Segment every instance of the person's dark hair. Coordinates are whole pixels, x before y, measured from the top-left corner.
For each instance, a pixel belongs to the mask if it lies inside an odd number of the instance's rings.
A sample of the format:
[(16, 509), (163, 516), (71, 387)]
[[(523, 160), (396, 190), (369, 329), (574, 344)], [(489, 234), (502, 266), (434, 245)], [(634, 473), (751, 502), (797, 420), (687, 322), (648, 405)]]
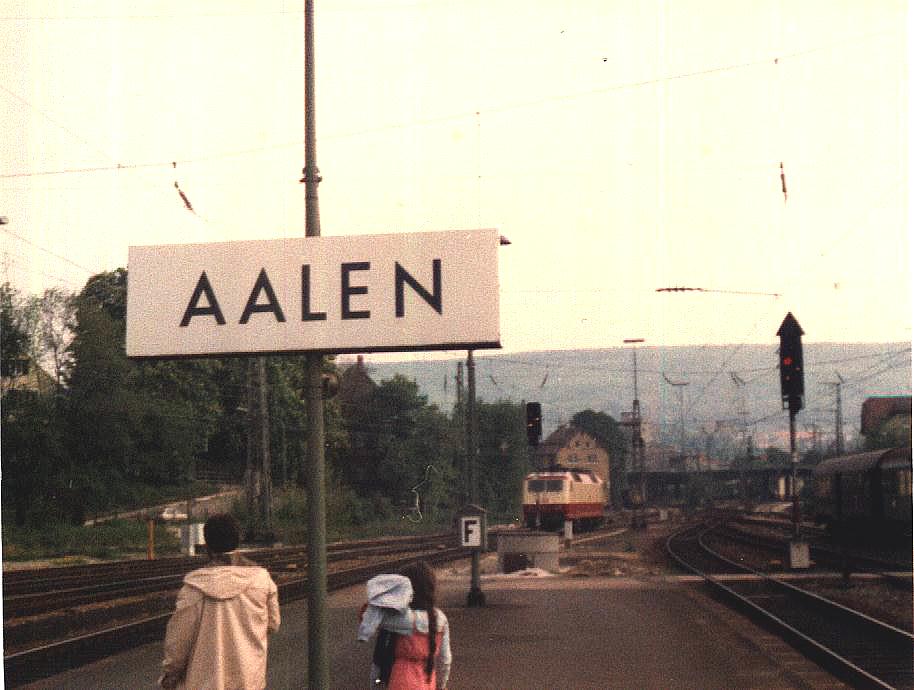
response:
[(430, 679), (435, 665), (435, 657), (437, 641), (437, 615), (435, 610), (436, 578), (433, 570), (425, 562), (418, 562), (405, 567), (400, 573), (405, 576), (411, 581), (413, 592), (413, 597), (410, 605), (412, 609), (426, 611), (428, 615), (429, 631), (429, 653), (425, 667), (426, 676)]
[(230, 514), (218, 514), (209, 518), (204, 525), (204, 538), (207, 547), (214, 553), (226, 553), (237, 549), (240, 537), (240, 526), (236, 519)]

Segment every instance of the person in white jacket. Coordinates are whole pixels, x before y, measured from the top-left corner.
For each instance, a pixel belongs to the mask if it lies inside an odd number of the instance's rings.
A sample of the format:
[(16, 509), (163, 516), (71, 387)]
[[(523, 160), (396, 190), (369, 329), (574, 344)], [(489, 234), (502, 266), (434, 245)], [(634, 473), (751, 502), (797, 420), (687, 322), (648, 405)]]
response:
[(169, 689), (215, 690), (229, 689), (262, 690), (266, 685), (268, 634), (280, 628), (280, 614), (277, 587), (267, 570), (236, 553), (239, 541), (239, 525), (231, 515), (223, 514), (211, 517), (204, 525), (204, 537), (210, 560), (209, 565), (186, 574), (176, 602), (176, 610), (169, 621), (164, 642), (163, 673), (159, 680), (161, 687)]

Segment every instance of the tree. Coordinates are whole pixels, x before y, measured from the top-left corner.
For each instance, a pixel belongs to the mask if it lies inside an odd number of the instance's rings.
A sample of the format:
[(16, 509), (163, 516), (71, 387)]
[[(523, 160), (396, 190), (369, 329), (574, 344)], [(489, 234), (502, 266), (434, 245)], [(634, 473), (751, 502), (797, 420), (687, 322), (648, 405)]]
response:
[[(2, 373), (4, 378), (12, 376), (18, 371), (18, 362), (29, 355), (29, 333), (23, 302), (18, 292), (7, 282), (0, 285), (0, 340), (0, 356), (2, 356)], [(4, 383), (4, 394), (6, 385)]]
[(60, 391), (62, 383), (72, 361), (68, 348), (72, 335), (73, 322), (75, 315), (75, 300), (72, 294), (57, 288), (49, 288), (37, 299), (36, 308), (38, 317), (37, 332), (37, 349), (35, 360), (42, 363), (47, 363), (53, 373), (57, 390)]
[(125, 355), (126, 271), (119, 270), (92, 276), (75, 300), (74, 336), (70, 348), (74, 363), (68, 377), (69, 390), (68, 403), (71, 453), (74, 461), (74, 481), (82, 488), (86, 504), (97, 510), (131, 500), (134, 487), (140, 484), (178, 484), (192, 477), (197, 456), (206, 450), (208, 439), (216, 427), (216, 419), (222, 415), (217, 385), (222, 365), (215, 361), (195, 360), (172, 362), (131, 362)]
[[(40, 386), (36, 389), (11, 389), (4, 384), (0, 414), (2, 421), (0, 456), (2, 460), (2, 494), (4, 503), (14, 508), (14, 520), (19, 525), (59, 518), (68, 511), (61, 478), (66, 471), (68, 459), (63, 439), (63, 425), (55, 397)], [(37, 361), (38, 356), (34, 346), (40, 322), (37, 300), (24, 298), (6, 282), (0, 288), (0, 331), (4, 377), (16, 375), (25, 371)]]
[(75, 304), (72, 294), (57, 288), (49, 288), (40, 296), (21, 297), (16, 290), (7, 283), (0, 287), (0, 301), (2, 305), (2, 346), (4, 369), (8, 371), (14, 361), (26, 361), (28, 366), (39, 366), (52, 373), (56, 389), (60, 391), (70, 360), (68, 347), (71, 337)]
[(4, 359), (25, 354), (28, 346), (27, 335), (21, 326), (20, 317), (18, 313), (20, 298), (18, 292), (6, 281), (0, 287), (0, 339), (0, 347)]
[(374, 506), (379, 516), (388, 513), (394, 504), (403, 515), (412, 518), (432, 519), (453, 504), (455, 478), (452, 428), (448, 418), (435, 407), (428, 405), (426, 396), (420, 395), (416, 382), (399, 375), (365, 391), (360, 405), (347, 405), (342, 408), (333, 408), (341, 424), (334, 436), (336, 448), (332, 455), (333, 473)]
[(22, 526), (29, 522), (45, 522), (50, 519), (59, 519), (69, 512), (71, 507), (65, 499), (63, 476), (66, 470), (67, 460), (59, 417), (53, 397), (28, 390), (11, 390), (4, 395), (0, 413), (2, 417), (2, 433), (0, 437), (0, 460), (2, 464), (2, 500), (4, 505), (13, 507), (15, 524)]
[(626, 474), (626, 457), (628, 450), (626, 439), (617, 422), (610, 416), (602, 412), (596, 412), (592, 410), (585, 410), (575, 414), (571, 421), (573, 425), (594, 437), (597, 442), (607, 453), (609, 457), (610, 477), (610, 494), (613, 505), (618, 506), (622, 505), (624, 485), (624, 478)]
[(103, 510), (123, 496), (123, 485), (131, 473), (134, 446), (131, 432), (136, 426), (136, 410), (141, 402), (126, 388), (131, 366), (124, 353), (122, 328), (95, 300), (84, 293), (77, 298), (75, 335), (71, 347), (74, 365), (69, 377), (69, 394), (67, 400), (68, 422), (68, 444), (73, 462), (73, 474), (70, 478), (82, 493), (81, 499), (91, 511)]
[(524, 408), (522, 404), (504, 400), (493, 403), (477, 402), (479, 450), (477, 473), (479, 479), (480, 501), (490, 511), (501, 514), (518, 515), (521, 507), (521, 491), (523, 479), (527, 472), (527, 457), (528, 451)]
[(417, 477), (424, 474), (427, 464), (408, 451), (416, 446), (415, 438), (420, 415), (427, 402), (427, 398), (419, 394), (417, 383), (397, 374), (393, 379), (383, 381), (375, 391), (369, 406), (371, 415), (368, 422), (373, 428), (374, 454), (374, 485), (381, 489), (387, 497), (402, 501), (411, 498), (410, 488), (418, 481)]

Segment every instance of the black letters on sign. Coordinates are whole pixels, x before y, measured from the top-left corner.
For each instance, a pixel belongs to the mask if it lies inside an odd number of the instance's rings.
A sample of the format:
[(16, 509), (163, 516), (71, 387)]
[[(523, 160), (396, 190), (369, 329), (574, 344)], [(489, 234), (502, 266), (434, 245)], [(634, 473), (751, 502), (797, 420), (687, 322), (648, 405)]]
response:
[[(239, 323), (244, 324), (248, 323), (251, 313), (272, 312), (278, 322), (285, 322), (285, 318), (276, 297), (275, 293), (267, 276), (265, 269), (262, 268), (257, 280), (251, 292)], [(261, 291), (265, 292), (268, 300), (268, 304), (256, 304)]]
[(359, 271), (370, 270), (370, 262), (353, 262), (341, 264), (341, 297), (342, 319), (365, 319), (370, 318), (370, 310), (358, 311), (354, 311), (350, 309), (350, 296), (358, 294), (368, 294), (368, 286), (350, 286), (349, 275), (351, 271)]
[(433, 259), (433, 290), (431, 294), (401, 266), (399, 262), (395, 262), (395, 309), (396, 317), (403, 317), (405, 312), (404, 301), (404, 283), (408, 283), (418, 295), (440, 314), (442, 314), (441, 266), (441, 259)]
[(302, 312), (301, 317), (302, 321), (308, 321), (327, 320), (326, 312), (311, 312), (310, 301), (310, 265), (302, 265), (301, 270), (301, 276)]
[[(212, 288), (204, 271), (201, 275), (191, 297), (180, 324), (181, 327), (187, 327), (192, 317), (197, 316), (210, 315), (214, 316), (218, 325), (225, 325), (225, 320)], [(204, 307), (197, 306), (201, 296), (205, 294), (209, 305)]]

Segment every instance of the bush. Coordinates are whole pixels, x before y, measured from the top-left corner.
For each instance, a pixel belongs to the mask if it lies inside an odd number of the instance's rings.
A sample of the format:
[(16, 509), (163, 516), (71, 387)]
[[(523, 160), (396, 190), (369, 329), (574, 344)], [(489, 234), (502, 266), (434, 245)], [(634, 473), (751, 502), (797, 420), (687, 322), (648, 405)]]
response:
[[(48, 524), (44, 526), (19, 528), (3, 519), (3, 558), (12, 561), (32, 560), (80, 556), (96, 559), (135, 557), (145, 554), (147, 549), (147, 524), (140, 521), (117, 520), (91, 527), (74, 526), (63, 523)], [(155, 532), (155, 550), (157, 555), (178, 553), (180, 549), (179, 539), (165, 525), (157, 525)]]
[[(450, 523), (445, 525), (431, 521), (427, 518), (417, 521), (411, 520), (405, 512), (394, 507), (389, 499), (377, 496), (366, 498), (361, 497), (348, 487), (335, 482), (328, 490), (326, 498), (326, 509), (327, 541), (333, 541), (394, 535), (407, 535), (441, 531), (450, 528)], [(272, 532), (276, 539), (286, 545), (305, 544), (308, 538), (309, 522), (307, 492), (298, 487), (275, 490)], [(264, 534), (259, 516), (250, 516), (242, 499), (234, 501), (232, 512), (241, 524), (245, 535)]]

